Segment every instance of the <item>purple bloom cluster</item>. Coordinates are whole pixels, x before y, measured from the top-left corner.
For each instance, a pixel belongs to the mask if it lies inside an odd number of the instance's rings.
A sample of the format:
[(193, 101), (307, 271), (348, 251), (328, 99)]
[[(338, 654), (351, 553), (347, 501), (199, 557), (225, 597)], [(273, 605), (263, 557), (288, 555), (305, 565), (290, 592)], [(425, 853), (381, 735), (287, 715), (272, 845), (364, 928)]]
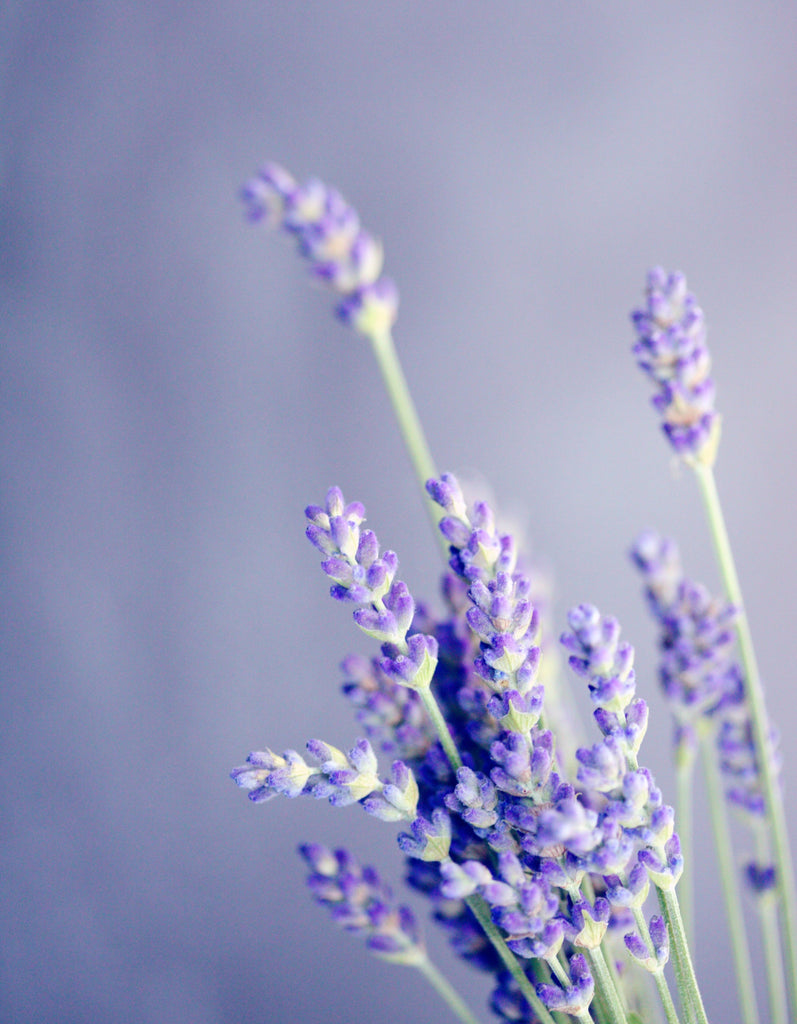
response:
[(370, 951), (381, 958), (409, 966), (424, 962), (426, 955), (419, 927), (414, 914), (409, 907), (397, 904), (391, 890), (382, 880), (374, 867), (367, 865), (361, 866), (352, 854), (345, 849), (331, 850), (321, 844), (306, 844), (299, 849), (310, 870), (307, 885), (318, 903), (329, 908), (332, 918), (342, 927), (351, 933), (364, 938)]
[(306, 510), (308, 540), (326, 556), (321, 567), (334, 582), (330, 592), (333, 598), (358, 605), (353, 614), (356, 623), (365, 633), (381, 642), (383, 657), (379, 665), (384, 674), (400, 685), (420, 689), (428, 686), (437, 664), (438, 644), (434, 636), (418, 633), (408, 636), (415, 612), (415, 603), (405, 584), (395, 579), (398, 563), (395, 552), (387, 551), (380, 555), (379, 543), (373, 531), (360, 529), (365, 517), (364, 507), (356, 502), (347, 505), (340, 490), (334, 486), (328, 492), (325, 506), (309, 506)]
[(635, 852), (636, 863), (644, 865), (653, 884), (662, 889), (674, 888), (684, 868), (678, 837), (674, 830), (673, 808), (665, 804), (649, 770), (638, 765), (637, 756), (647, 728), (648, 710), (645, 700), (635, 697), (634, 652), (631, 645), (620, 641), (620, 626), (614, 618), (602, 616), (593, 605), (579, 605), (569, 613), (570, 631), (562, 636), (562, 643), (570, 652), (570, 665), (576, 673), (586, 679), (596, 708), (593, 716), (603, 736), (601, 743), (577, 751), (580, 766), (577, 777), (584, 787), (584, 797), (598, 808), (598, 826), (603, 838), (590, 857), (591, 869), (603, 875), (615, 890), (615, 880), (625, 877)]
[(367, 335), (377, 337), (389, 331), (397, 315), (398, 295), (392, 280), (382, 276), (383, 252), (380, 243), (361, 227), (358, 214), (336, 190), (314, 177), (300, 185), (283, 167), (268, 162), (243, 188), (242, 195), (248, 219), (254, 222), (263, 221), (269, 226), (282, 228), (295, 236), (301, 253), (308, 261), (315, 277), (329, 285), (341, 298), (337, 311), (342, 320)]
[(254, 802), (265, 802), (278, 795), (293, 798), (302, 795), (328, 800), (332, 805), (344, 807), (359, 802), (367, 812), (385, 821), (414, 820), (418, 802), (418, 786), (411, 770), (401, 760), (394, 761), (389, 780), (379, 779), (377, 759), (368, 739), (361, 739), (346, 753), (321, 740), (308, 740), (307, 749), (318, 765), (308, 764), (296, 750), (287, 750), (280, 756), (269, 750), (250, 752), (245, 764), (233, 769), (230, 775), (236, 784), (249, 791), (249, 798)]
[(740, 690), (740, 670), (735, 660), (733, 624), (739, 612), (734, 607), (710, 595), (706, 588), (685, 578), (678, 550), (674, 542), (647, 530), (636, 541), (631, 552), (632, 560), (643, 575), (649, 607), (660, 628), (659, 644), (661, 656), (659, 674), (662, 687), (676, 719), (681, 742), (692, 742), (696, 718), (715, 715), (722, 706), (737, 700)]
[[(589, 959), (610, 927), (629, 932), (629, 914), (643, 905), (650, 884), (673, 886), (682, 867), (671, 814), (650, 774), (635, 761), (647, 722), (647, 705), (635, 695), (632, 647), (619, 641), (619, 625), (585, 604), (570, 612), (570, 631), (563, 639), (572, 667), (587, 680), (603, 741), (578, 753), (578, 780), (566, 782), (552, 731), (545, 726), (544, 688), (537, 682), (539, 628), (528, 577), (519, 569), (515, 541), (498, 530), (492, 510), (482, 501), (468, 508), (455, 477), (448, 475), (428, 483), (429, 493), (445, 512), (439, 526), (450, 546), (450, 569), (443, 586), (449, 618), (436, 623), (397, 578), (398, 560), (364, 526), (365, 510), (358, 502), (347, 504), (337, 487), (329, 490), (325, 505), (307, 508), (307, 536), (321, 554), (334, 599), (353, 605), (356, 624), (381, 644), (381, 657), (346, 659), (346, 690), (369, 737), (384, 751), (401, 754), (390, 779), (380, 780), (371, 744), (362, 739), (348, 755), (318, 741), (307, 745), (319, 766), (310, 766), (294, 751), (256, 753), (232, 775), (257, 801), (279, 793), (325, 796), (340, 805), (357, 802), (382, 818), (409, 822), (398, 843), (408, 858), (408, 882), (427, 895), (459, 954), (497, 977), (493, 1004), (506, 1020), (531, 1019), (468, 908), (471, 899), (480, 899), (547, 1007), (578, 1015), (588, 1006), (594, 991)], [(430, 685), (464, 764), (454, 772), (422, 713), (421, 690)], [(550, 978), (535, 976), (539, 960), (551, 964)]]
[(714, 408), (715, 390), (710, 376), (710, 355), (707, 347), (703, 312), (687, 288), (685, 276), (679, 272), (668, 273), (658, 266), (648, 273), (646, 307), (633, 311), (631, 317), (637, 336), (633, 351), (640, 367), (650, 378), (658, 389), (652, 403), (662, 417), (664, 431), (678, 455), (696, 458), (709, 463), (713, 462), (719, 437), (720, 418)]
[[(680, 744), (691, 746), (696, 742), (695, 731), (699, 721), (709, 721), (714, 727), (719, 763), (728, 800), (745, 815), (761, 819), (766, 809), (742, 671), (736, 660), (733, 624), (738, 612), (734, 607), (711, 595), (703, 585), (689, 581), (684, 575), (675, 543), (648, 530), (636, 542), (630, 555), (643, 575), (650, 609), (660, 628), (660, 678), (677, 723), (677, 734)], [(769, 866), (748, 865), (747, 876), (754, 889), (763, 890), (775, 881)], [(776, 737), (773, 731), (770, 737), (772, 758), (776, 756)]]

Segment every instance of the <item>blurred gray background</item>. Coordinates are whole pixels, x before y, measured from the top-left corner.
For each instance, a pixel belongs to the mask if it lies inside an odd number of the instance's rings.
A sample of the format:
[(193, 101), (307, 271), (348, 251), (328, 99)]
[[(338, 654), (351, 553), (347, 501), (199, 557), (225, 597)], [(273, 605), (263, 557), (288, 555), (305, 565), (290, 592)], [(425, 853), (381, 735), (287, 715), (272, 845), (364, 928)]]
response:
[[(569, 605), (586, 599), (619, 616), (638, 653), (639, 686), (654, 708), (644, 758), (673, 799), (669, 720), (656, 688), (653, 632), (626, 549), (646, 525), (678, 537), (689, 573), (717, 586), (694, 479), (672, 465), (632, 356), (628, 310), (639, 302), (648, 266), (681, 267), (707, 313), (724, 438), (717, 469), (774, 718), (785, 737), (784, 785), (791, 801), (797, 785), (792, 644), (797, 553), (794, 506), (797, 267), (797, 9), (793, 3), (595, 2), (103, 2), (3, 3), (0, 33), (2, 261), (2, 964), (0, 1016), (4, 1022), (367, 1022), (448, 1020), (447, 1013), (408, 972), (371, 959), (309, 902), (295, 848), (303, 840), (348, 844), (398, 884), (403, 871), (393, 826), (307, 800), (252, 806), (226, 776), (255, 747), (299, 747), (313, 735), (345, 747), (357, 734), (336, 667), (348, 650), (373, 650), (328, 594), (301, 512), (334, 482), (367, 505), (370, 524), (402, 560), (401, 574), (417, 595), (434, 595), (438, 556), (367, 346), (333, 319), (331, 297), (311, 286), (289, 242), (243, 224), (236, 192), (264, 158), (335, 183), (386, 245), (387, 267), (403, 294), (396, 340), (439, 466), (488, 481), (499, 504), (522, 522), (533, 551), (554, 573), (559, 629)], [(708, 835), (700, 837), (698, 959), (713, 1020), (739, 1021)], [(430, 948), (485, 1021), (486, 980), (455, 960), (430, 924)]]

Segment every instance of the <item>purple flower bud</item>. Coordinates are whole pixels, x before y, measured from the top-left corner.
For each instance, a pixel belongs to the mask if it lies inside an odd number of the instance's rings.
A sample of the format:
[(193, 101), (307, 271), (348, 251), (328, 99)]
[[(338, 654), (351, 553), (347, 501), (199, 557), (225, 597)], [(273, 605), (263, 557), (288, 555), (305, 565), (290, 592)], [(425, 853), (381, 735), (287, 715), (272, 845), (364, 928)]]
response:
[(340, 319), (360, 332), (370, 337), (379, 338), (389, 333), (397, 317), (399, 299), (398, 290), (393, 281), (384, 277), (372, 283), (363, 284), (350, 293), (338, 306), (336, 312)]
[(416, 818), (419, 795), (419, 789), (412, 771), (402, 761), (396, 760), (391, 767), (391, 781), (384, 783), (380, 793), (373, 793), (362, 802), (365, 811), (384, 821), (393, 822), (404, 820), (411, 822)]
[(538, 996), (549, 1010), (565, 1012), (577, 1016), (583, 1015), (587, 1010), (592, 1000), (594, 992), (594, 983), (584, 955), (578, 954), (572, 957), (570, 961), (570, 973), (573, 985), (564, 990), (554, 985), (537, 984), (536, 991)]
[(570, 919), (565, 924), (565, 933), (574, 945), (582, 948), (593, 949), (600, 945), (606, 932), (611, 910), (609, 902), (602, 897), (598, 897), (593, 905), (582, 899), (572, 904), (570, 908)]
[(649, 924), (649, 932), (659, 966), (662, 967), (667, 963), (669, 956), (670, 940), (666, 922), (663, 916), (655, 915), (651, 917)]
[(606, 896), (610, 903), (615, 906), (640, 909), (644, 904), (649, 892), (650, 882), (644, 864), (636, 863), (631, 871), (624, 886), (616, 875), (609, 875), (606, 879), (607, 885)]
[(420, 816), (411, 824), (411, 833), (401, 833), (398, 837), (398, 843), (403, 852), (409, 856), (425, 861), (444, 861), (448, 859), (451, 836), (451, 822), (445, 812), (439, 808), (432, 812), (431, 821)]
[(753, 892), (759, 895), (772, 892), (776, 885), (777, 879), (775, 866), (771, 864), (760, 865), (750, 861), (745, 867), (745, 876), (748, 883)]
[(446, 898), (453, 899), (465, 899), (473, 895), (482, 887), (493, 882), (491, 872), (483, 864), (473, 861), (467, 861), (459, 865), (450, 860), (440, 865), (440, 873), (443, 880), (441, 891)]

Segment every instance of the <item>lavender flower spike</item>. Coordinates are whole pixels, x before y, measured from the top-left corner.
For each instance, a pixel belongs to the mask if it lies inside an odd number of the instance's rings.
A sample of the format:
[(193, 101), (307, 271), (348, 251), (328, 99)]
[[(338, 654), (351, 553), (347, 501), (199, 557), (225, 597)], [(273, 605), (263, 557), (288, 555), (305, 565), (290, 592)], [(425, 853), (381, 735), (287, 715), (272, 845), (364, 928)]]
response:
[(314, 178), (300, 185), (283, 167), (268, 162), (242, 189), (241, 197), (245, 205), (247, 218), (253, 222), (265, 221), (268, 226), (282, 228), (296, 238), (300, 252), (309, 263), (314, 276), (329, 285), (342, 299), (336, 310), (341, 319), (365, 335), (379, 337), (388, 332), (395, 320), (398, 306), (398, 293), (392, 281), (381, 276), (383, 256), (381, 244), (360, 226), (358, 214), (335, 189)]
[(292, 798), (307, 794), (318, 799), (327, 798), (332, 805), (344, 807), (359, 802), (367, 812), (385, 821), (414, 821), (419, 797), (419, 790), (412, 771), (401, 761), (393, 762), (390, 779), (384, 781), (379, 779), (377, 759), (368, 739), (359, 739), (347, 753), (321, 740), (308, 740), (307, 750), (319, 764), (315, 766), (309, 764), (294, 750), (287, 750), (280, 756), (267, 749), (250, 753), (245, 764), (233, 769), (230, 775), (237, 785), (248, 790), (250, 799), (256, 802), (264, 802), (279, 794)]
[(714, 386), (710, 376), (710, 356), (706, 343), (703, 313), (692, 294), (688, 292), (684, 275), (679, 272), (668, 273), (658, 266), (648, 273), (646, 307), (632, 311), (631, 318), (638, 337), (633, 350), (640, 368), (650, 377), (657, 389), (652, 403), (662, 417), (664, 431), (677, 454), (688, 460), (695, 460), (709, 466), (714, 462), (720, 434), (720, 418), (714, 407)]
[(331, 487), (327, 494), (325, 506), (308, 506), (305, 511), (308, 522), (306, 534), (311, 543), (326, 556), (320, 565), (333, 584), (329, 592), (333, 598), (357, 605), (352, 617), (362, 630), (382, 644), (381, 670), (395, 683), (418, 690), (428, 689), (437, 664), (438, 644), (434, 636), (417, 633), (408, 638), (415, 612), (415, 603), (405, 584), (395, 579), (399, 561), (393, 551), (381, 552), (375, 532), (360, 528), (365, 518), (365, 508), (358, 502), (347, 504), (339, 488)]
[(308, 887), (318, 903), (327, 907), (335, 921), (346, 930), (365, 939), (367, 948), (378, 957), (402, 965), (417, 966), (426, 960), (426, 953), (418, 925), (411, 908), (397, 904), (391, 890), (381, 879), (375, 868), (367, 865), (360, 865), (351, 853), (344, 849), (333, 851), (319, 844), (305, 844), (299, 849), (311, 871), (307, 880)]

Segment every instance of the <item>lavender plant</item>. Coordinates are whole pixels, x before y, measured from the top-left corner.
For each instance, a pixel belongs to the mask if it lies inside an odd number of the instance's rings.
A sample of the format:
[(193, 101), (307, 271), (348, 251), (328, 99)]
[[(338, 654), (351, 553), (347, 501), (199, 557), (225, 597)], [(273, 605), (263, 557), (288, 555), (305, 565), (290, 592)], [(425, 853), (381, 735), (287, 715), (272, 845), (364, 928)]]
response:
[[(387, 823), (403, 823), (397, 842), (407, 858), (407, 884), (428, 898), (433, 915), (460, 956), (492, 977), (491, 1014), (500, 1021), (553, 1024), (573, 1017), (582, 1024), (640, 1024), (665, 1018), (669, 1024), (708, 1024), (692, 958), (691, 894), (679, 900), (691, 871), (689, 791), (697, 751), (702, 747), (746, 1024), (759, 1020), (739, 893), (742, 874), (759, 907), (767, 958), (769, 1020), (784, 1023), (797, 1011), (794, 930), (794, 888), (775, 747), (712, 472), (720, 432), (702, 314), (680, 274), (650, 272), (646, 307), (634, 313), (636, 359), (657, 387), (653, 402), (671, 446), (698, 474), (727, 592), (718, 599), (684, 578), (674, 544), (646, 533), (632, 550), (661, 633), (660, 679), (674, 716), (679, 785), (677, 807), (670, 806), (640, 756), (650, 713), (637, 689), (633, 647), (620, 639), (620, 624), (587, 603), (572, 608), (561, 644), (582, 694), (573, 696), (552, 655), (551, 626), (534, 569), (486, 502), (467, 503), (456, 477), (436, 470), (393, 345), (398, 291), (382, 273), (383, 250), (339, 192), (314, 179), (300, 185), (284, 169), (269, 163), (243, 190), (247, 215), (292, 235), (312, 274), (336, 293), (338, 316), (370, 341), (444, 554), (441, 590), (445, 613), (435, 618), (398, 577), (398, 560), (364, 524), (365, 508), (332, 487), (323, 503), (306, 508), (306, 536), (320, 553), (333, 600), (349, 606), (356, 626), (379, 644), (379, 654), (346, 658), (344, 687), (362, 734), (346, 753), (317, 738), (307, 742), (308, 759), (296, 750), (254, 752), (230, 774), (255, 802), (307, 794), (341, 807), (356, 804)], [(413, 913), (398, 904), (374, 868), (360, 866), (352, 853), (313, 843), (302, 847), (312, 894), (375, 955), (421, 971), (461, 1022), (480, 1019), (431, 962)], [(740, 811), (751, 828), (755, 850), (741, 875), (732, 859), (725, 803)], [(571, 754), (570, 704), (591, 701), (598, 739)], [(391, 759), (389, 770), (379, 768), (379, 755)]]

